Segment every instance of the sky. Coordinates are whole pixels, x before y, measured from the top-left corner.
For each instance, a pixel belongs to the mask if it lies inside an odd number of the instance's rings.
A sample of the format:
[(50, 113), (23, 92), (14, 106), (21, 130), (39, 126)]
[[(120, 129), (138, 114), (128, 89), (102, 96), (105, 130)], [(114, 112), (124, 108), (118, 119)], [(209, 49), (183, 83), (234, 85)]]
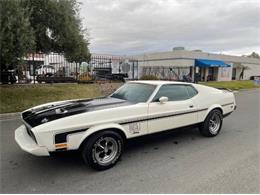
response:
[(83, 26), (87, 28), (90, 42), (90, 49), (91, 53), (122, 55), (132, 55), (155, 52), (171, 51), (173, 47), (183, 46), (186, 50), (200, 49), (206, 52), (218, 53), (236, 55), (249, 54), (254, 51), (260, 53), (260, 0), (78, 0), (82, 3), (80, 12), (80, 16), (83, 21)]

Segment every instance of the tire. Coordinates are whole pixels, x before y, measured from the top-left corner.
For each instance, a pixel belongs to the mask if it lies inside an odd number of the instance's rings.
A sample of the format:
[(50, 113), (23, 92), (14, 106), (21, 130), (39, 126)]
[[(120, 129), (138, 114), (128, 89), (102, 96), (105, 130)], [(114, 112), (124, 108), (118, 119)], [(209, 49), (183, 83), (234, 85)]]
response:
[(82, 156), (85, 163), (90, 165), (93, 168), (97, 170), (105, 170), (110, 168), (114, 166), (118, 161), (123, 151), (124, 141), (122, 137), (117, 133), (113, 131), (102, 131), (104, 132), (97, 133), (90, 137), (83, 146), (82, 151)]
[(201, 125), (199, 128), (201, 134), (206, 137), (213, 137), (217, 135), (218, 135), (221, 129), (223, 121), (223, 117), (221, 111), (217, 109), (213, 109), (208, 115), (205, 120)]

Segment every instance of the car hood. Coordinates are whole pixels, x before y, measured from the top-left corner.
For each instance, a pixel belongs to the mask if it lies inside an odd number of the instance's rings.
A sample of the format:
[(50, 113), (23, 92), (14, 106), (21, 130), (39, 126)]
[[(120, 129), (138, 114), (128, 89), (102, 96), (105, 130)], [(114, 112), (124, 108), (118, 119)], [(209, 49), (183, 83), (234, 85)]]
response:
[(30, 127), (34, 127), (51, 121), (70, 116), (83, 113), (88, 112), (105, 109), (129, 105), (133, 103), (131, 103), (125, 100), (115, 98), (111, 97), (104, 97), (102, 98), (91, 99), (79, 100), (71, 100), (59, 102), (56, 102), (52, 104), (42, 105), (44, 106), (38, 106), (28, 110), (22, 113), (22, 118), (26, 124), (30, 126)]

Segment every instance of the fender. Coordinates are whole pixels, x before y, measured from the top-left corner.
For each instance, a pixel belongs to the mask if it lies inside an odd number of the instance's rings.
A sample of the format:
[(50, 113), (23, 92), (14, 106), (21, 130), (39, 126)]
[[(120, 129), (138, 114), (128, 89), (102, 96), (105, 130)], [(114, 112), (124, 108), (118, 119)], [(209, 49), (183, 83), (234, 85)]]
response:
[(79, 141), (72, 143), (74, 139), (73, 136), (78, 136), (73, 134), (72, 134), (68, 136), (68, 143), (71, 149), (78, 149), (85, 139), (92, 135), (92, 134), (108, 129), (117, 129), (121, 131), (125, 136), (127, 139), (128, 135), (128, 134), (126, 130), (121, 125), (114, 123), (109, 123), (107, 124), (103, 124), (91, 127), (86, 131), (82, 134), (79, 135), (81, 136), (80, 141)]
[(204, 112), (203, 116), (200, 117), (202, 122), (203, 121), (204, 121), (208, 115), (212, 110), (218, 108), (216, 109), (220, 109), (223, 114), (223, 109), (221, 105), (219, 104), (213, 104), (213, 105), (209, 107), (205, 113)]

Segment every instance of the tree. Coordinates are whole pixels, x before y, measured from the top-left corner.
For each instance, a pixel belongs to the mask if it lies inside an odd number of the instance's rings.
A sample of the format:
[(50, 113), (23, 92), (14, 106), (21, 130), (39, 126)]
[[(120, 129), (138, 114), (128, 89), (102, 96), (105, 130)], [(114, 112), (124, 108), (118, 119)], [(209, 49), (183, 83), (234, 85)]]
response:
[(246, 57), (256, 58), (260, 59), (260, 55), (258, 53), (254, 52), (251, 53), (251, 54)]
[(90, 53), (88, 47), (89, 43), (87, 37), (87, 33), (86, 29), (83, 29), (79, 15), (79, 10), (80, 4), (75, 0), (0, 0), (0, 28), (0, 46), (1, 50), (0, 55), (1, 59), (1, 70), (17, 68), (17, 66), (28, 53), (37, 53), (41, 52), (46, 53), (52, 52), (63, 53), (69, 62), (73, 61), (77, 62), (88, 61), (90, 60)]
[(245, 70), (249, 70), (250, 68), (249, 67), (244, 65), (240, 65), (240, 68), (242, 68), (239, 78), (239, 80), (243, 79), (244, 78), (244, 74)]
[(23, 57), (34, 49), (34, 40), (33, 31), (30, 25), (29, 19), (27, 14), (27, 10), (21, 7), (21, 4), (19, 0), (0, 0), (0, 61), (1, 71), (10, 69), (14, 69), (22, 60)]
[(23, 0), (23, 6), (29, 10), (30, 16), (30, 21), (31, 25), (34, 30), (36, 46), (35, 49), (36, 52), (42, 52), (46, 53), (51, 52), (60, 52), (64, 53), (68, 61), (77, 61), (75, 62), (90, 61), (90, 55), (88, 45), (89, 45), (86, 34), (86, 29), (83, 29), (79, 15), (79, 3), (75, 0), (33, 0)]

